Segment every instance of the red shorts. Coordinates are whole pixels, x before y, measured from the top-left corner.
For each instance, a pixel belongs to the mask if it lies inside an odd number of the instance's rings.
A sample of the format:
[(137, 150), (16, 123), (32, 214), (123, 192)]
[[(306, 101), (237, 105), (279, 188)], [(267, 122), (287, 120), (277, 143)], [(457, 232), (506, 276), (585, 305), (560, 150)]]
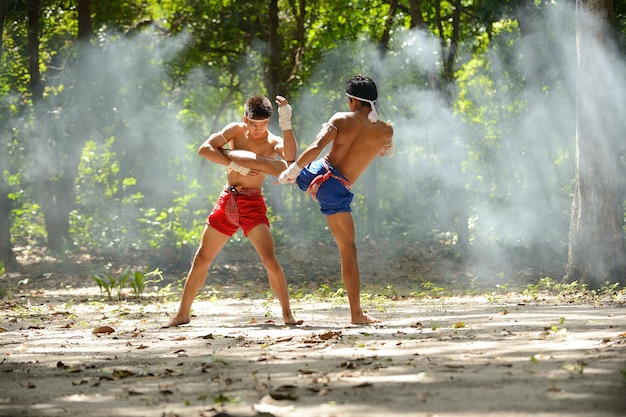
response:
[(241, 227), (245, 236), (255, 227), (261, 224), (266, 224), (269, 228), (270, 224), (266, 213), (267, 209), (264, 198), (261, 193), (261, 189), (245, 189), (237, 190), (231, 187), (227, 187), (220, 195), (213, 209), (207, 219), (207, 225), (226, 235), (231, 236)]

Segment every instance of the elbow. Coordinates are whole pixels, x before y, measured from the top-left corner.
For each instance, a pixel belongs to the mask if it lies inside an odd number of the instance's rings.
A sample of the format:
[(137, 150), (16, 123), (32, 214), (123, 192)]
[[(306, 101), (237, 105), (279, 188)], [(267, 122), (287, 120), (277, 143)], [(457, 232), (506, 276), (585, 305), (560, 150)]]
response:
[(211, 152), (211, 148), (209, 145), (203, 144), (205, 145), (200, 146), (197, 151), (198, 155), (206, 158), (206, 155)]

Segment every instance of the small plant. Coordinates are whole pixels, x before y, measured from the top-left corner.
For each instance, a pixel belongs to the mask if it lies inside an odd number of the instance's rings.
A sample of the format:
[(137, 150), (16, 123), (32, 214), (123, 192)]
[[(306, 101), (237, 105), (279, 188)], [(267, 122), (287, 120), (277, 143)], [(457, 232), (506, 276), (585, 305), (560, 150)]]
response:
[(129, 267), (127, 267), (116, 277), (110, 274), (102, 273), (98, 273), (91, 277), (96, 283), (99, 287), (101, 293), (106, 293), (108, 298), (112, 300), (112, 294), (115, 290), (118, 300), (118, 302), (122, 300), (123, 290), (125, 284), (131, 275), (129, 271)]
[(157, 268), (149, 272), (137, 271), (131, 274), (130, 281), (130, 285), (133, 291), (136, 298), (141, 299), (146, 288), (151, 284), (159, 282), (163, 279), (162, 276), (162, 272)]
[(268, 318), (272, 317), (271, 304), (272, 306), (272, 293), (268, 291), (267, 293), (266, 291), (266, 299), (263, 301), (262, 306), (265, 310), (264, 317)]

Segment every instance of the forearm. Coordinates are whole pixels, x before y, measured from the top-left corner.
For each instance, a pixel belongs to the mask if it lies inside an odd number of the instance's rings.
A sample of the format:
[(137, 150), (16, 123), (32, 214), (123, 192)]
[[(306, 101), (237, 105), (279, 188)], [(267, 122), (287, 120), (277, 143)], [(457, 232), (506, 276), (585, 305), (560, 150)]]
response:
[(323, 147), (319, 146), (317, 142), (307, 147), (297, 159), (296, 162), (298, 166), (302, 168), (315, 160), (319, 156), (323, 149)]
[(221, 151), (228, 161), (233, 161), (241, 166), (259, 171), (276, 177), (288, 166), (286, 162), (282, 160), (260, 156), (252, 152), (245, 150), (231, 150), (225, 149)]
[(222, 134), (213, 134), (200, 146), (198, 150), (198, 154), (202, 157), (212, 162), (222, 165), (228, 165), (231, 161), (221, 152), (222, 148), (220, 148), (218, 142), (222, 140), (222, 145), (226, 142)]
[(286, 162), (290, 163), (296, 160), (297, 154), (297, 146), (294, 133), (291, 129), (289, 130), (283, 131), (283, 155)]
[(316, 140), (307, 147), (297, 159), (297, 165), (301, 168), (314, 161), (328, 144), (334, 140), (337, 135), (337, 128), (330, 122), (325, 124), (316, 137)]

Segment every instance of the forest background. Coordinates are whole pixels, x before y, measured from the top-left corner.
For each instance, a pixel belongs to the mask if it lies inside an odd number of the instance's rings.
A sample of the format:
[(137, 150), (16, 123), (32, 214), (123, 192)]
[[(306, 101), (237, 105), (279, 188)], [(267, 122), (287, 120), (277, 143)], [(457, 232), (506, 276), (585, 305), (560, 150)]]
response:
[[(534, 283), (546, 278), (567, 279), (597, 288), (612, 282), (625, 284), (626, 248), (624, 236), (624, 165), (626, 120), (620, 112), (626, 107), (626, 5), (623, 1), (425, 0), (357, 0), (179, 1), (3, 0), (0, 4), (1, 39), (0, 52), (0, 274), (34, 261), (76, 262), (77, 254), (89, 255), (110, 269), (132, 266), (147, 271), (157, 267), (180, 279), (188, 267), (209, 211), (225, 183), (225, 168), (205, 162), (195, 152), (208, 135), (229, 122), (241, 120), (244, 101), (251, 95), (286, 95), (294, 109), (293, 125), (301, 151), (334, 112), (348, 110), (343, 88), (349, 75), (365, 72), (378, 82), (380, 116), (394, 125), (396, 157), (377, 160), (355, 186), (354, 214), (363, 262), (383, 262), (403, 271), (393, 276), (419, 289), (439, 277), (442, 284), (507, 286)], [(305, 280), (315, 268), (321, 245), (333, 242), (315, 202), (291, 186), (276, 185), (269, 177), (265, 189), (273, 231), (284, 264), (303, 258), (306, 268), (288, 280)], [(238, 232), (226, 247), (239, 261), (250, 262), (249, 245)], [(581, 54), (581, 41), (589, 33), (592, 41), (593, 56)], [(272, 118), (271, 131), (278, 132), (277, 118)]]

